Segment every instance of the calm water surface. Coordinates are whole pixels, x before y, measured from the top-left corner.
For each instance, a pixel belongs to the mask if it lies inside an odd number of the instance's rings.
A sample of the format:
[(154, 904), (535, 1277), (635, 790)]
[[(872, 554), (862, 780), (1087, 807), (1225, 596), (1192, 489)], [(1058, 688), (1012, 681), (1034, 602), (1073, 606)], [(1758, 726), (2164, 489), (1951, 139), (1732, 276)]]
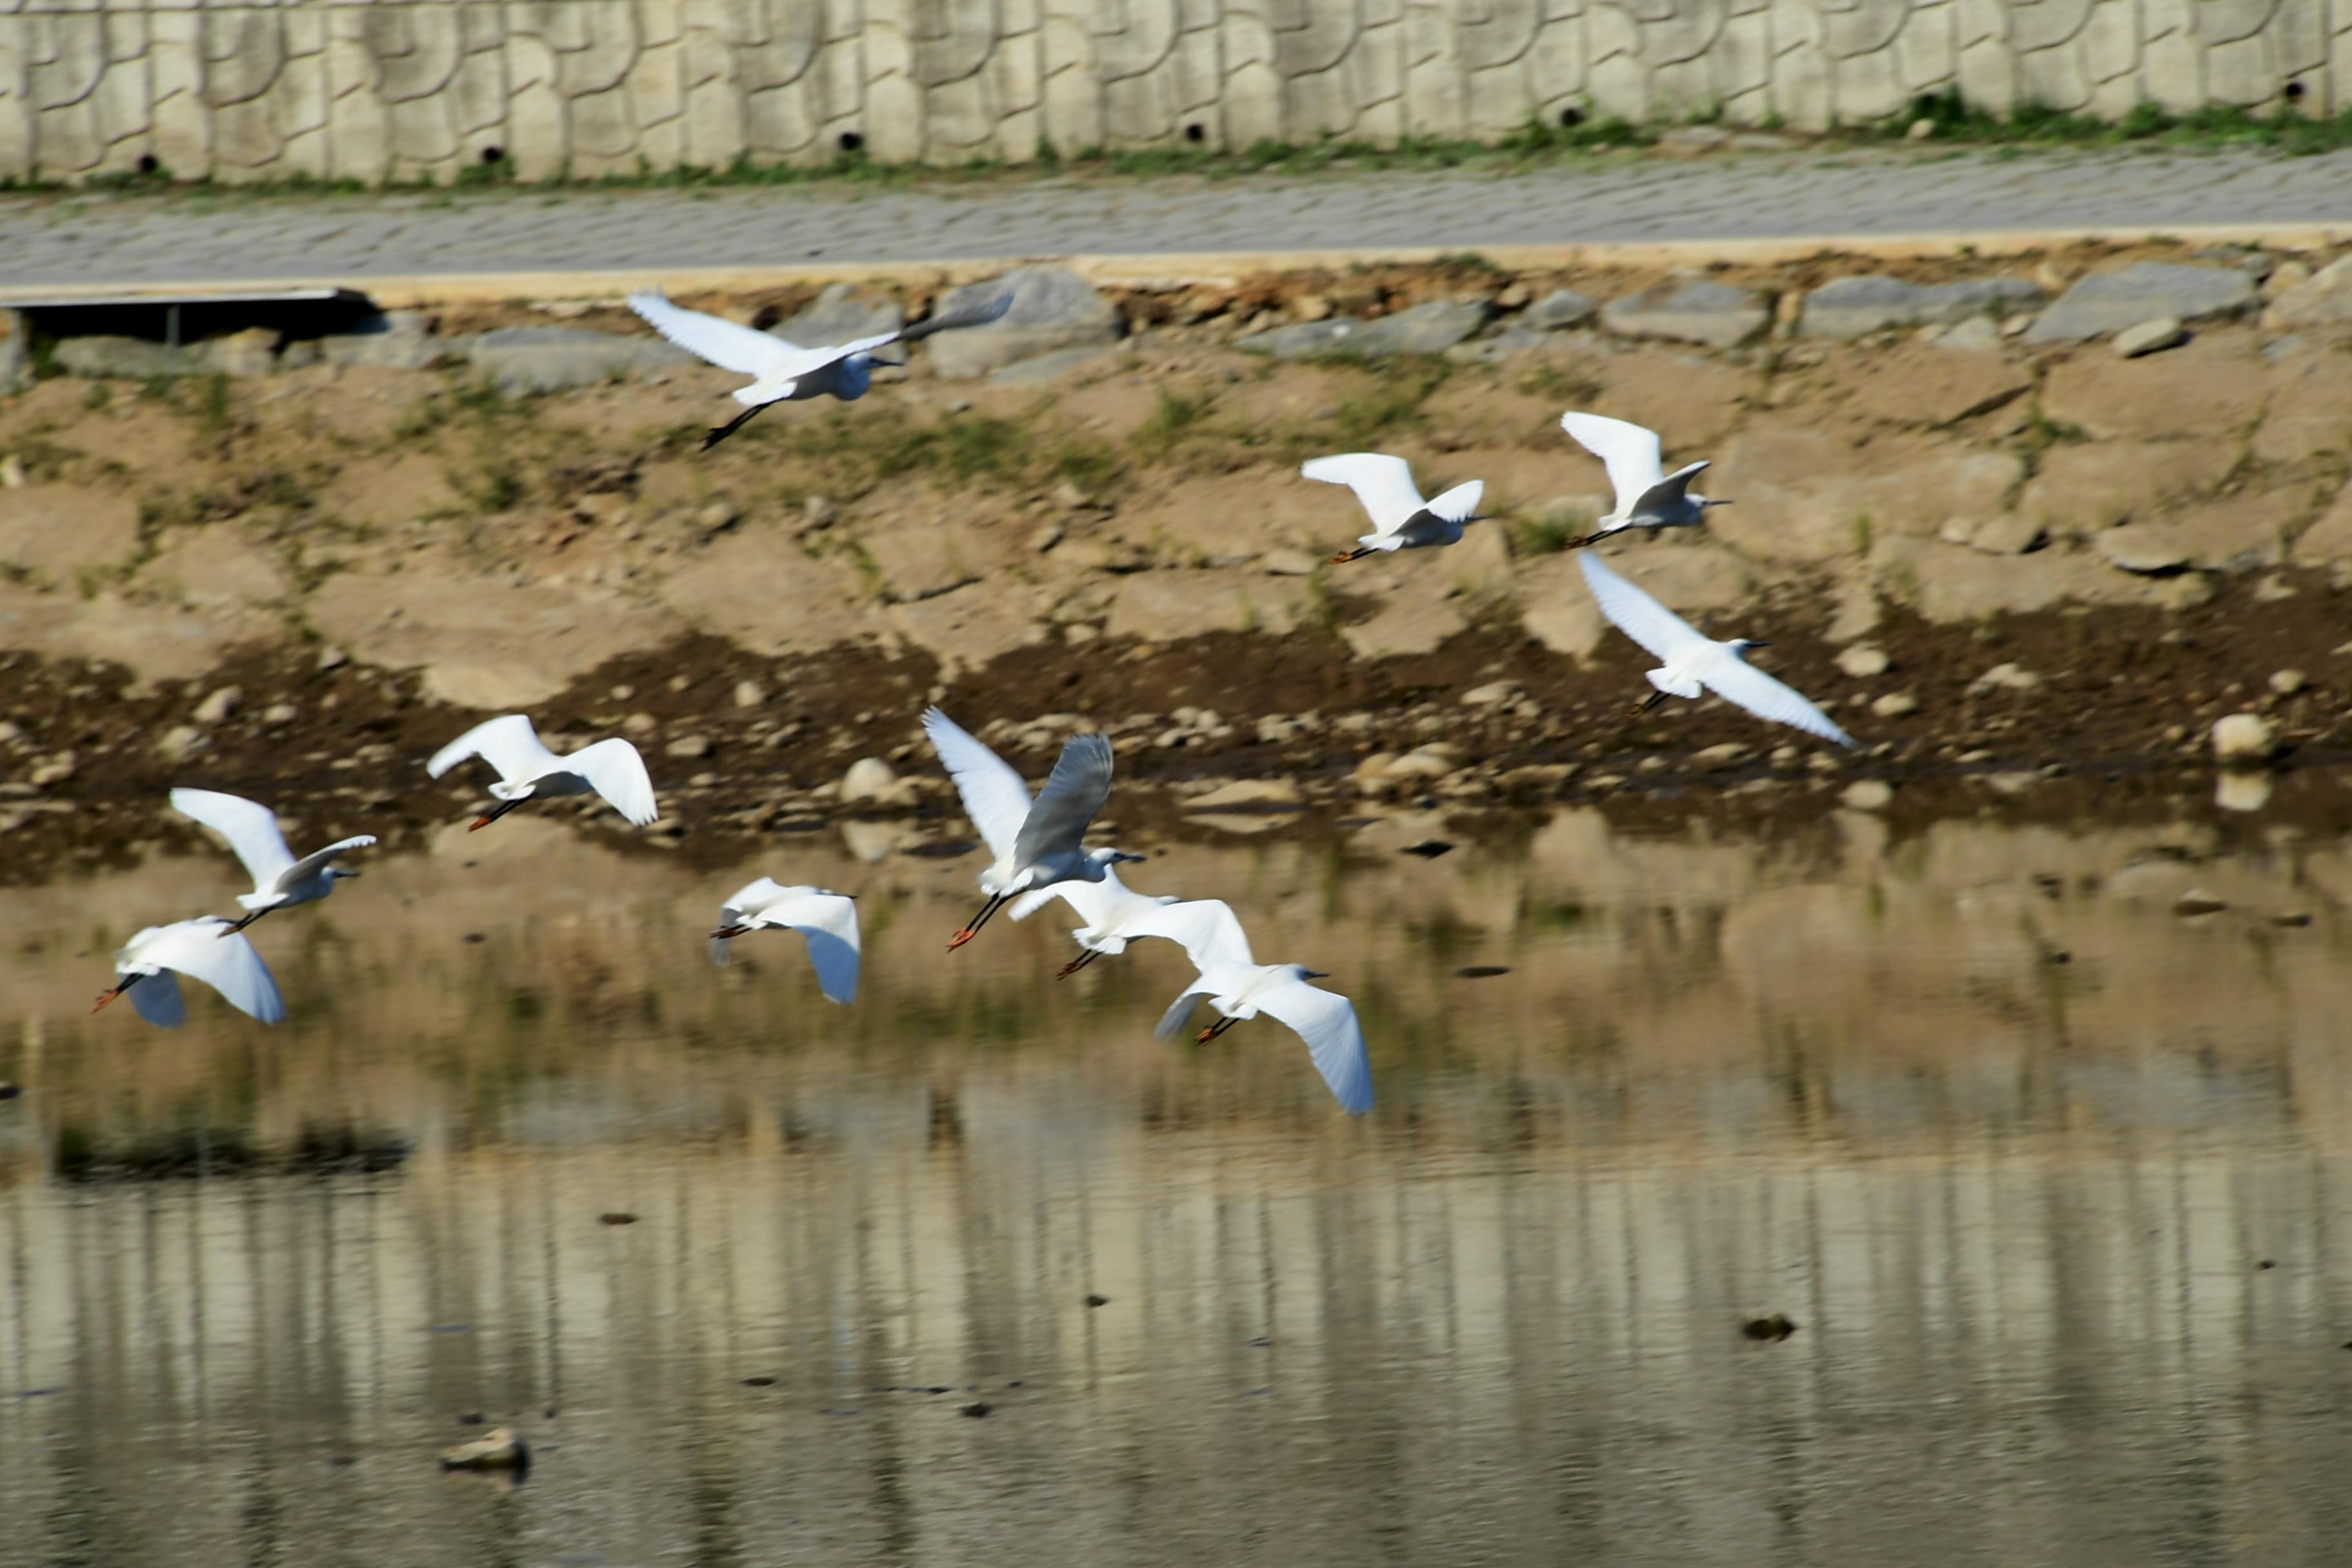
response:
[[(1396, 854), (1427, 822), (1166, 847), (1134, 882), (1234, 900), (1267, 957), (1329, 969), (1364, 1012), (1382, 1102), (1368, 1121), (1340, 1117), (1292, 1037), (1258, 1023), (1202, 1048), (1149, 1037), (1185, 971), (1150, 943), (1056, 984), (1066, 919), (1003, 922), (950, 958), (976, 862), (895, 854), (894, 828), (798, 843), (720, 876), (604, 851), (539, 818), (380, 862), (331, 901), (257, 926), (294, 1016), (265, 1030), (202, 998), (175, 1034), (85, 1009), (131, 928), (226, 903), (232, 863), (194, 856), (0, 898), (0, 1068), (27, 1086), (0, 1127), (0, 1562), (57, 1564), (1449, 1563), (2080, 1564), (2342, 1562), (2352, 1536), (2352, 1091), (2347, 846), (2249, 829), (2021, 830), (1958, 821), (1903, 839), (1853, 813), (1772, 842), (1630, 838), (1571, 812), (1528, 834), (1425, 862)], [(863, 895), (868, 988), (851, 1010), (820, 1000), (792, 938), (748, 939), (724, 973), (700, 952), (719, 898), (760, 870)], [(520, 1487), (436, 1470), (470, 1413), (523, 1428), (538, 1461)], [(1743, 1321), (1778, 1312), (1798, 1326), (1784, 1342), (1745, 1338)], [(2228, 907), (2183, 917), (2192, 889)]]

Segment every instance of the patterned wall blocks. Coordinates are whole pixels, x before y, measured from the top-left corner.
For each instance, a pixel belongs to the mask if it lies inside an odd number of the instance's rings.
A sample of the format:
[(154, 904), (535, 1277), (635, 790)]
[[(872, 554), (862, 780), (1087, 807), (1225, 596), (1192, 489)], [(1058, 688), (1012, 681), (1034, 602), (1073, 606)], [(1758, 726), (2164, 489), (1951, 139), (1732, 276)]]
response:
[(859, 146), (878, 158), (955, 163), (1114, 145), (1502, 135), (1528, 121), (1591, 109), (1635, 120), (1696, 113), (1813, 127), (1885, 116), (1917, 94), (1948, 89), (1997, 112), (2028, 102), (2115, 117), (2148, 100), (2179, 110), (2210, 103), (2334, 113), (2352, 68), (2352, 0), (0, 0), (0, 176), (77, 179), (155, 163), (184, 177), (442, 180), (501, 153), (527, 178), (825, 159)]

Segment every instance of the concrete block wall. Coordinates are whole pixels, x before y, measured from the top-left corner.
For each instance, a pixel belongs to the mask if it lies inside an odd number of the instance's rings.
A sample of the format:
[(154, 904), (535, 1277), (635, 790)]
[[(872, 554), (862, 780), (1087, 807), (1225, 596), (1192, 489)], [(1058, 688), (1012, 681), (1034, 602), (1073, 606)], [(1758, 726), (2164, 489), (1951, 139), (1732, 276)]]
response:
[(501, 153), (527, 178), (826, 159), (852, 143), (884, 160), (1029, 159), (1041, 149), (1188, 142), (1240, 148), (1261, 139), (1489, 137), (1573, 108), (1639, 120), (1719, 109), (1729, 121), (1815, 127), (1887, 115), (1916, 93), (1948, 89), (1997, 111), (2026, 102), (2116, 116), (2145, 99), (2179, 110), (2211, 103), (2332, 113), (2352, 89), (2352, 0), (0, 0), (0, 176), (75, 179), (153, 162), (181, 177), (438, 179)]

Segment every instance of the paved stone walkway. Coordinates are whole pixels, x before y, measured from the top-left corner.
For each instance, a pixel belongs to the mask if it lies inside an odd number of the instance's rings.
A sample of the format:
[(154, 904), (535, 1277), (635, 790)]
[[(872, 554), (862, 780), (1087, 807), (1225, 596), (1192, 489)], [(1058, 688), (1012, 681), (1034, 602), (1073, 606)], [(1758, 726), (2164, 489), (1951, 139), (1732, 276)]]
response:
[(2292, 159), (2257, 152), (2197, 153), (2127, 151), (2027, 153), (1793, 152), (1559, 167), (1517, 174), (1464, 171), (1198, 177), (1004, 180), (883, 189), (845, 185), (600, 193), (511, 190), (467, 195), (247, 200), (108, 195), (0, 199), (0, 284), (62, 286), (294, 279), (352, 283), (403, 275), (908, 261), (1034, 256), (1441, 246), (1448, 249), (1604, 241), (1714, 240), (2114, 226), (2137, 227), (2352, 222), (2352, 152)]

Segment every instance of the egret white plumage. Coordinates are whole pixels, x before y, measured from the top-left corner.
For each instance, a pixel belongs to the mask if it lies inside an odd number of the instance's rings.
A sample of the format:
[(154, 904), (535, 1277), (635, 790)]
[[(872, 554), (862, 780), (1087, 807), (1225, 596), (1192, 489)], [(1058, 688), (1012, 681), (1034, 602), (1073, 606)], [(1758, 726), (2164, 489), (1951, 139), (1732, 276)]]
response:
[(1302, 465), (1303, 478), (1349, 487), (1370, 518), (1374, 531), (1360, 537), (1356, 549), (1333, 554), (1333, 563), (1352, 561), (1371, 552), (1449, 545), (1460, 541), (1466, 522), (1484, 520), (1475, 510), (1483, 492), (1483, 481), (1469, 481), (1424, 502), (1412, 479), (1409, 463), (1404, 458), (1376, 453), (1351, 453), (1316, 458)]
[(469, 832), (488, 826), (529, 799), (595, 793), (635, 826), (646, 826), (658, 817), (653, 787), (642, 757), (631, 742), (616, 737), (600, 741), (570, 754), (558, 755), (542, 743), (527, 716), (509, 714), (480, 723), (436, 752), (425, 764), (429, 775), (436, 779), (463, 761), (478, 755), (501, 775), (488, 790), (500, 804), (484, 812), (469, 826)]
[(1214, 1038), (1236, 1024), (1264, 1014), (1287, 1026), (1306, 1041), (1315, 1065), (1345, 1110), (1358, 1115), (1372, 1109), (1373, 1095), (1367, 1047), (1352, 1003), (1345, 996), (1307, 984), (1325, 974), (1294, 964), (1256, 964), (1244, 951), (1238, 959), (1224, 958), (1207, 965), (1164, 1015), (1155, 1033), (1165, 1040), (1183, 1026), (1202, 996), (1223, 1016), (1195, 1037), (1202, 1043)]
[(849, 896), (806, 885), (784, 886), (762, 877), (730, 895), (722, 906), (716, 929), (711, 933), (713, 959), (725, 963), (728, 942), (756, 929), (791, 929), (803, 934), (822, 993), (832, 1002), (846, 1005), (856, 998), (861, 966), (860, 930), (855, 900)]
[(1086, 922), (1071, 933), (1084, 952), (1056, 973), (1056, 979), (1067, 976), (1097, 958), (1122, 953), (1129, 942), (1151, 936), (1179, 942), (1197, 969), (1223, 958), (1249, 959), (1247, 939), (1229, 905), (1215, 900), (1181, 900), (1172, 896), (1141, 894), (1127, 887), (1113, 869), (1105, 867), (1099, 882), (1065, 881), (1021, 895), (1008, 909), (1013, 920), (1024, 920), (1056, 898), (1066, 901)]
[(1614, 572), (1598, 554), (1588, 552), (1578, 559), (1603, 616), (1664, 663), (1661, 668), (1645, 672), (1655, 691), (1631, 710), (1642, 714), (1671, 696), (1696, 699), (1704, 689), (1767, 720), (1795, 727), (1851, 748), (1855, 742), (1816, 705), (1780, 680), (1746, 663), (1746, 650), (1769, 645), (1759, 639), (1714, 640), (1704, 636), (1639, 587)]
[(205, 916), (139, 931), (114, 956), (117, 983), (96, 998), (93, 1013), (127, 993), (142, 1018), (159, 1026), (173, 1027), (185, 1022), (185, 1006), (175, 975), (184, 974), (215, 988), (232, 1005), (266, 1024), (277, 1024), (286, 1016), (283, 1002), (271, 973), (248, 939), (221, 916)]
[(730, 395), (746, 408), (730, 422), (710, 430), (700, 445), (706, 451), (771, 404), (829, 395), (850, 402), (867, 392), (877, 351), (897, 342), (910, 343), (941, 331), (985, 325), (1001, 318), (1013, 302), (1010, 292), (886, 332), (832, 346), (803, 348), (768, 332), (719, 317), (674, 305), (657, 289), (644, 289), (628, 296), (629, 307), (669, 342), (714, 364), (755, 379)]
[(1594, 531), (1569, 542), (1568, 548), (1579, 548), (1630, 528), (1675, 528), (1698, 525), (1706, 508), (1729, 504), (1729, 500), (1691, 493), (1687, 488), (1693, 479), (1711, 465), (1706, 460), (1690, 463), (1670, 474), (1664, 473), (1660, 438), (1655, 431), (1629, 422), (1570, 410), (1561, 416), (1561, 427), (1586, 450), (1602, 460), (1614, 492), (1615, 507), (1598, 521)]
[(950, 952), (969, 942), (997, 910), (1021, 893), (1069, 880), (1100, 881), (1113, 864), (1144, 858), (1111, 848), (1086, 849), (1082, 841), (1087, 826), (1107, 798), (1114, 767), (1108, 737), (1098, 733), (1075, 736), (1066, 742), (1048, 780), (1033, 804), (1020, 774), (935, 706), (923, 714), (923, 727), (957, 787), (967, 812), (995, 859), (978, 879), (987, 899), (978, 914), (950, 938)]
[(229, 794), (190, 788), (173, 788), (169, 798), (176, 810), (223, 835), (255, 882), (255, 892), (236, 898), (247, 914), (221, 931), (222, 936), (241, 930), (271, 910), (326, 898), (337, 880), (354, 879), (361, 874), (331, 864), (340, 855), (377, 843), (373, 836), (357, 836), (338, 841), (298, 860), (289, 849), (269, 807)]

